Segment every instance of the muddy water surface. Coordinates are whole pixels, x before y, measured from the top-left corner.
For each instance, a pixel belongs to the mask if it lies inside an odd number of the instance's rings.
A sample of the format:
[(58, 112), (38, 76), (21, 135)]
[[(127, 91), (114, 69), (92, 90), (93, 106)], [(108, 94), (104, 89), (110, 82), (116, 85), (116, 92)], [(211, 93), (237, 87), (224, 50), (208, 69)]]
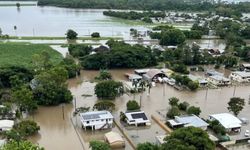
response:
[[(197, 92), (183, 91), (178, 91), (167, 85), (158, 84), (152, 88), (150, 95), (149, 96), (146, 90), (144, 93), (136, 95), (128, 95), (126, 94), (118, 98), (114, 101), (116, 105), (116, 109), (113, 113), (116, 120), (119, 120), (119, 111), (125, 111), (127, 101), (133, 99), (134, 96), (138, 103), (141, 95), (142, 99), (142, 108), (150, 118), (151, 115), (155, 115), (163, 120), (163, 116), (167, 111), (169, 107), (167, 99), (174, 96), (180, 98), (181, 101), (186, 101), (193, 105), (201, 107), (202, 112), (200, 117), (207, 118), (209, 114), (228, 112), (227, 107), (227, 103), (234, 93), (234, 87), (227, 87), (216, 89), (205, 91), (207, 90), (198, 90)], [(84, 131), (80, 126), (79, 118), (71, 116), (74, 108), (74, 101), (73, 104), (67, 104), (64, 108), (64, 121), (63, 119), (62, 106), (50, 107), (40, 107), (38, 111), (34, 116), (34, 120), (41, 126), (41, 130), (39, 136), (33, 137), (31, 141), (37, 142), (48, 150), (53, 150), (57, 149), (64, 150), (73, 149), (75, 150), (88, 149), (88, 142), (93, 139), (104, 140), (103, 136), (108, 131)], [(68, 81), (69, 88), (76, 99), (76, 107), (92, 107), (97, 100), (96, 96), (94, 94), (94, 89), (95, 83), (91, 82), (98, 73), (98, 71), (82, 71), (82, 75), (77, 78)], [(165, 133), (151, 118), (152, 126), (148, 128), (122, 128), (129, 136), (135, 144), (146, 141), (155, 142), (155, 136), (165, 134)], [(235, 96), (241, 97), (247, 99), (245, 109), (240, 113), (239, 117), (245, 117), (250, 119), (250, 109), (248, 104), (248, 100), (250, 92), (250, 86), (238, 86), (235, 91)], [(133, 70), (112, 70), (111, 72), (115, 80), (126, 80), (124, 74), (128, 72), (133, 72)], [(250, 126), (244, 126), (242, 130), (250, 129)], [(112, 130), (119, 132), (115, 126)], [(243, 135), (237, 135), (232, 138), (236, 138)], [(131, 149), (128, 143), (126, 149)], [(83, 95), (92, 95), (87, 97)], [(73, 119), (72, 124), (70, 119)], [(161, 112), (162, 115), (157, 114)], [(207, 92), (207, 98), (205, 97)], [(75, 125), (76, 131), (74, 128)]]

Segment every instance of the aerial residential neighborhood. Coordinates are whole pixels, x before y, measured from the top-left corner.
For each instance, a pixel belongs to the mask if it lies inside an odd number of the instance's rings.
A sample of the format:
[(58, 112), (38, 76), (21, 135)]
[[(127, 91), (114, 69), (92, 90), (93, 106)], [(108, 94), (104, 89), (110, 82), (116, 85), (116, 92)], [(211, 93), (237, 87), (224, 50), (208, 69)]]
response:
[(0, 150), (246, 150), (250, 149), (250, 1), (245, 0), (74, 0), (0, 0)]

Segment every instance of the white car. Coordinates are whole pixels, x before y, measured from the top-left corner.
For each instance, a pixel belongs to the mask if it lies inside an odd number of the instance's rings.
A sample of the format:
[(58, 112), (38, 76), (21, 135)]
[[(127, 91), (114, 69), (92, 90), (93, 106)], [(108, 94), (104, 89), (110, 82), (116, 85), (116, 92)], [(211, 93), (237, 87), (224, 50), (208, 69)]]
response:
[(244, 137), (249, 137), (250, 135), (249, 130), (246, 130), (244, 135), (246, 136)]

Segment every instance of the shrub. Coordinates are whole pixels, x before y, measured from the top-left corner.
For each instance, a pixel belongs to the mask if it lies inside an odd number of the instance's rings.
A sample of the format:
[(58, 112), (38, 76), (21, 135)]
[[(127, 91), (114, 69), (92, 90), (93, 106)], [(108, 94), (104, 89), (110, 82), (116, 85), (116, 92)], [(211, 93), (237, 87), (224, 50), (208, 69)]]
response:
[(140, 107), (138, 103), (134, 100), (131, 100), (127, 102), (127, 110), (136, 110), (140, 109)]
[(100, 33), (96, 32), (95, 32), (91, 34), (91, 37), (94, 38), (99, 38), (100, 37)]
[(173, 106), (172, 108), (168, 110), (167, 115), (167, 117), (172, 119), (176, 116), (179, 116), (180, 115), (180, 111), (177, 106)]
[(97, 141), (90, 141), (90, 146), (92, 150), (111, 150), (110, 146), (106, 143), (105, 142)]
[(188, 108), (187, 112), (189, 115), (193, 114), (197, 116), (199, 116), (201, 112), (200, 108), (198, 107), (192, 106)]
[(107, 80), (105, 81), (99, 82), (95, 87), (95, 94), (96, 94), (98, 98), (107, 99), (113, 99), (123, 93), (123, 84), (121, 82), (117, 82), (112, 80)]

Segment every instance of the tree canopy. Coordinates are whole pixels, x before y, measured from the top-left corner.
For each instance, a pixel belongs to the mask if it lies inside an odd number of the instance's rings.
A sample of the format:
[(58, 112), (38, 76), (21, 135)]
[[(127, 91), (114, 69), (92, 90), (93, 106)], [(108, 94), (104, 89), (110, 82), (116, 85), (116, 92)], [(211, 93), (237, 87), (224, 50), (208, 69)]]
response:
[(123, 84), (121, 82), (117, 82), (112, 80), (105, 80), (107, 81), (102, 81), (96, 84), (95, 89), (95, 94), (96, 94), (98, 98), (105, 99), (114, 99), (118, 96), (122, 94), (124, 90), (123, 88)]
[(176, 130), (170, 134), (171, 135), (163, 139), (167, 142), (162, 145), (162, 146), (164, 150), (214, 150), (215, 148), (215, 143), (212, 141), (210, 139), (206, 131), (203, 130), (199, 128), (191, 127), (185, 127)]
[(245, 106), (245, 102), (244, 99), (237, 97), (233, 97), (233, 99), (232, 97), (228, 103), (228, 107), (227, 107), (229, 111), (233, 112), (235, 116), (236, 115), (237, 116), (244, 107)]

